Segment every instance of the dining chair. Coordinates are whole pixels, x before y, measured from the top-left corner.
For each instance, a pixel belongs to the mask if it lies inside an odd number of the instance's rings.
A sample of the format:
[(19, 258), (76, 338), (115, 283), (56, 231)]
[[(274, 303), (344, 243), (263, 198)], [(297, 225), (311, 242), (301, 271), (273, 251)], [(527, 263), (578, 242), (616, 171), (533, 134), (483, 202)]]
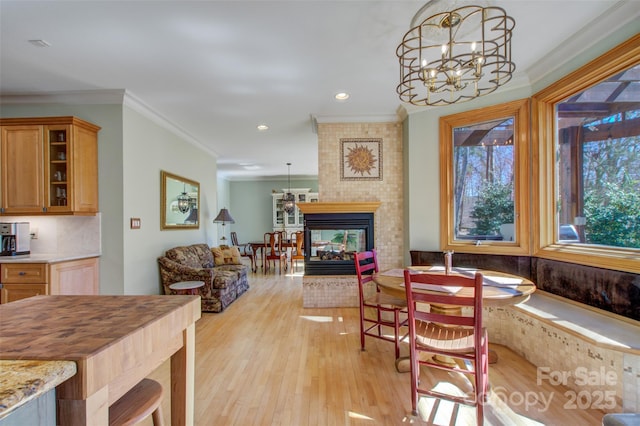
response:
[(292, 247), (291, 254), (290, 252), (291, 271), (294, 272), (298, 260), (302, 260), (304, 262), (305, 258), (304, 249), (304, 231), (296, 231), (291, 234)]
[[(417, 401), (420, 394), (448, 400), (457, 403), (476, 407), (477, 425), (483, 425), (484, 410), (488, 389), (488, 339), (486, 330), (482, 325), (482, 291), (483, 275), (477, 272), (473, 277), (452, 274), (417, 272), (405, 268), (404, 277), (408, 313), (411, 374), (412, 410), (417, 416)], [(474, 395), (456, 396), (421, 386), (420, 377), (420, 366), (426, 366), (473, 377)], [(455, 307), (473, 308), (473, 314), (464, 317), (464, 310)], [(436, 356), (447, 357), (456, 362), (440, 362)]]
[[(379, 271), (376, 249), (367, 251), (355, 253), (354, 260), (358, 284), (360, 316), (360, 330), (361, 350), (365, 351), (365, 335), (394, 343), (395, 347), (395, 359), (398, 360), (400, 356), (399, 342), (406, 336), (400, 336), (400, 328), (408, 323), (405, 319), (401, 321), (401, 313), (406, 313), (406, 301), (381, 292), (377, 285), (373, 280), (372, 274)], [(370, 281), (376, 291), (370, 296), (371, 291), (367, 291), (367, 285)], [(385, 328), (393, 328), (393, 337), (385, 333)]]
[[(284, 270), (286, 271), (288, 267), (286, 247), (284, 247), (283, 242), (285, 238), (285, 231), (276, 231), (274, 232), (268, 232), (264, 234), (264, 248), (265, 252), (264, 257), (265, 262), (263, 268), (265, 272), (270, 268), (270, 262), (278, 260), (279, 271), (282, 272), (284, 264)], [(275, 261), (274, 263), (274, 270), (275, 268)]]
[(237, 234), (234, 230), (230, 233), (232, 245), (238, 247), (239, 252), (241, 257), (249, 257), (251, 264), (251, 270), (256, 273), (257, 267), (257, 263), (255, 260), (255, 254), (252, 249), (251, 245), (248, 243), (239, 244)]

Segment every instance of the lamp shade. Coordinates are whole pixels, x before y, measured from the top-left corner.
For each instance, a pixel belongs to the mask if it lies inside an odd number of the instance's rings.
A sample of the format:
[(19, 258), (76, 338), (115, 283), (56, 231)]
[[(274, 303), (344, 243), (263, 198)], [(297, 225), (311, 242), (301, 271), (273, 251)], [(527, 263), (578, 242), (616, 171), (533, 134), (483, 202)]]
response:
[(229, 212), (226, 208), (222, 208), (216, 217), (213, 221), (215, 223), (223, 223), (223, 225), (226, 223), (235, 223), (234, 219), (231, 216)]

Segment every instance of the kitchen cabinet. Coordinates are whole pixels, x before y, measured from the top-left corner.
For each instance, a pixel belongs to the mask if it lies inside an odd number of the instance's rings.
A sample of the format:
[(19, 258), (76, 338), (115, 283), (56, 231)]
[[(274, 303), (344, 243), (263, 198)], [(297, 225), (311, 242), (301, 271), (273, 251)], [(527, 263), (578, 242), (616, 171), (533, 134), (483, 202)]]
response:
[(99, 289), (98, 285), (99, 281), (99, 266), (98, 257), (90, 258), (51, 264), (50, 267), (49, 281), (50, 294), (71, 295), (94, 295), (99, 294)]
[[(13, 411), (7, 416), (0, 419), (0, 426), (56, 426), (56, 402), (55, 387), (45, 393), (29, 401), (24, 405)], [(26, 387), (32, 384), (25, 384)]]
[(94, 295), (99, 294), (98, 257), (89, 258), (55, 263), (6, 263), (0, 264), (0, 303), (6, 303), (38, 295)]
[(0, 168), (1, 174), (0, 193), (0, 214), (10, 215), (70, 214), (92, 215), (98, 212), (98, 164), (97, 135), (100, 127), (75, 117), (42, 117), (40, 118), (8, 118), (0, 119)]
[[(283, 189), (281, 193), (272, 193), (273, 219), (273, 231), (279, 231), (284, 230), (289, 234), (293, 232), (302, 231), (304, 227), (304, 215), (298, 207), (298, 202), (318, 202), (318, 193), (312, 193), (310, 189), (293, 188), (291, 189)], [(295, 198), (295, 208), (293, 212), (289, 213), (284, 212), (282, 205), (282, 197), (288, 192), (292, 193)]]
[(13, 263), (0, 265), (0, 303), (6, 303), (38, 295), (48, 295), (48, 264), (29, 263), (21, 264)]

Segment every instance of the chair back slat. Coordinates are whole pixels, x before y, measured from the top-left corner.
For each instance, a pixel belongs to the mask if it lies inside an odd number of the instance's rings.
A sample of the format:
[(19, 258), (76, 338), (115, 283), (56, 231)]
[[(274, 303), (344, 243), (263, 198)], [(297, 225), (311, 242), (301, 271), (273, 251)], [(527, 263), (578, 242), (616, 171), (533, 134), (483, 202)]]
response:
[[(432, 293), (424, 293), (417, 289), (415, 290), (413, 299), (418, 302), (429, 303), (435, 303), (443, 305), (470, 306), (474, 306), (475, 302), (475, 297), (468, 297), (458, 296), (455, 294), (438, 293), (440, 294)], [(417, 281), (412, 280), (413, 284)]]
[(372, 274), (379, 271), (377, 259), (377, 254), (375, 248), (373, 250), (355, 253), (355, 263), (354, 261), (357, 276), (360, 284), (364, 284), (372, 281)]
[(461, 326), (469, 327), (473, 327), (475, 323), (474, 317), (464, 316), (460, 316), (448, 314), (427, 313), (421, 312), (415, 312), (415, 320), (425, 321), (429, 321), (443, 324)]
[(292, 250), (295, 255), (303, 255), (304, 245), (304, 231), (297, 231), (293, 233), (292, 234)]

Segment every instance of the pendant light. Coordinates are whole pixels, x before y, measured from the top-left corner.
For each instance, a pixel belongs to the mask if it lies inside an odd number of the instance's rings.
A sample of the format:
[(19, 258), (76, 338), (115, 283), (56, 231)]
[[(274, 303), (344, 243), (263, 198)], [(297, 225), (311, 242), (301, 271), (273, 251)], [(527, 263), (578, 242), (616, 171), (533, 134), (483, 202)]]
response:
[(295, 208), (295, 196), (291, 192), (290, 173), (290, 169), (291, 163), (287, 163), (288, 169), (288, 192), (284, 195), (282, 199), (283, 211), (289, 214), (293, 212)]
[(190, 198), (186, 192), (186, 184), (183, 189), (183, 192), (177, 197), (178, 205), (178, 210), (182, 213), (186, 213), (189, 211), (190, 207)]

